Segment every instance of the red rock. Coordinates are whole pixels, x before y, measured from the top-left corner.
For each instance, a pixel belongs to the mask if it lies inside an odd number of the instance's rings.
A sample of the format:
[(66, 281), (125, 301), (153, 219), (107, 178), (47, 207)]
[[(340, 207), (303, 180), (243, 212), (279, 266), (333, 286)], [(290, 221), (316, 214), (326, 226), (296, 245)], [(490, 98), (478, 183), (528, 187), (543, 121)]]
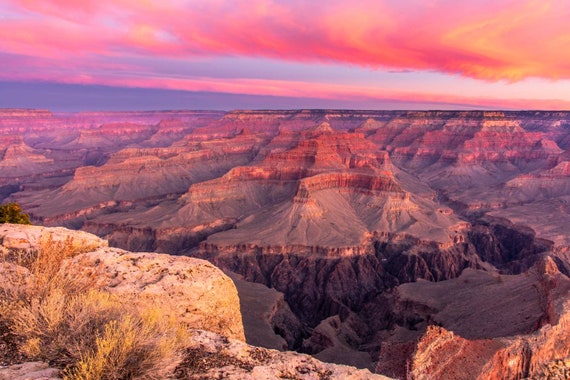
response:
[[(280, 290), (301, 325), (289, 325), (296, 331), (284, 333), (291, 348), (302, 348), (332, 360), (361, 361), (362, 355), (383, 359), (376, 367), (404, 378), (407, 359), (418, 375), (423, 362), (435, 377), (465, 369), (493, 378), (538, 374), (564, 352), (553, 341), (567, 342), (558, 322), (566, 320), (560, 306), (566, 275), (570, 273), (568, 224), (570, 117), (568, 112), (339, 111), (323, 110), (279, 111), (86, 113), (67, 115), (9, 110), (0, 118), (0, 138), (10, 162), (22, 158), (34, 172), (28, 175), (20, 164), (19, 177), (4, 175), (0, 194), (19, 201), (37, 220), (49, 224), (64, 224), (97, 232), (123, 247), (200, 255), (228, 269), (240, 272), (247, 280), (260, 282)], [(415, 365), (409, 355), (431, 322), (441, 324), (442, 330), (430, 329), (421, 342), (426, 349), (439, 345), (454, 359), (450, 363), (420, 351)], [(488, 271), (484, 281), (470, 275), (472, 269)], [(492, 297), (502, 295), (502, 303)], [(541, 261), (546, 254), (553, 260)]]

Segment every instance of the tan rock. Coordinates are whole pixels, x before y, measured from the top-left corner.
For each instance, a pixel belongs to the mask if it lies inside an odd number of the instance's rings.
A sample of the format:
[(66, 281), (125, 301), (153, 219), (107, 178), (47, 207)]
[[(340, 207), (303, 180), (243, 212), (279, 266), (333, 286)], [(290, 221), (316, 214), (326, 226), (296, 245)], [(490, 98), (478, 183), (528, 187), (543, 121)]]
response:
[(29, 362), (5, 367), (0, 367), (0, 380), (60, 380), (59, 374), (59, 370), (54, 368), (50, 368), (48, 364), (43, 362)]
[[(134, 253), (114, 248), (109, 248), (106, 241), (86, 232), (69, 230), (64, 228), (51, 228), (35, 226), (4, 224), (0, 226), (0, 241), (4, 249), (35, 249), (41, 244), (41, 240), (50, 236), (56, 241), (62, 241), (70, 238), (79, 251), (88, 251), (76, 256), (61, 269), (71, 276), (79, 278), (92, 278), (93, 284), (121, 297), (128, 302), (158, 308), (163, 311), (165, 317), (174, 317), (193, 328), (207, 329), (232, 338), (245, 340), (238, 296), (234, 283), (216, 267), (206, 261), (194, 258), (154, 253)], [(27, 269), (5, 262), (0, 267), (0, 286), (7, 289), (26, 277)]]
[(163, 311), (165, 316), (173, 316), (192, 328), (206, 329), (236, 339), (245, 340), (237, 291), (233, 282), (217, 268), (206, 261), (194, 258), (154, 253), (135, 253), (113, 248), (101, 248), (95, 251), (76, 256), (70, 263), (67, 271), (87, 276), (96, 271), (97, 285), (134, 303), (138, 303), (145, 306), (158, 307)]
[(8, 262), (4, 262), (0, 261), (0, 291), (7, 292), (13, 294), (19, 292), (19, 287), (26, 284), (29, 279), (30, 274), (29, 270), (21, 266)]
[(56, 242), (68, 239), (72, 239), (73, 245), (80, 250), (85, 251), (108, 246), (108, 242), (92, 234), (81, 231), (75, 231), (60, 227), (49, 228), (40, 226), (13, 224), (6, 223), (0, 225), (0, 241), (3, 247), (7, 249), (30, 249), (38, 247), (42, 240), (50, 237)]
[(194, 331), (184, 361), (176, 370), (177, 378), (184, 379), (222, 379), (245, 380), (293, 379), (302, 380), (339, 379), (346, 380), (387, 380), (390, 378), (380, 375), (372, 374), (369, 370), (322, 362), (310, 356), (293, 352), (284, 352), (251, 346), (236, 340), (229, 340), (210, 332), (202, 331)]

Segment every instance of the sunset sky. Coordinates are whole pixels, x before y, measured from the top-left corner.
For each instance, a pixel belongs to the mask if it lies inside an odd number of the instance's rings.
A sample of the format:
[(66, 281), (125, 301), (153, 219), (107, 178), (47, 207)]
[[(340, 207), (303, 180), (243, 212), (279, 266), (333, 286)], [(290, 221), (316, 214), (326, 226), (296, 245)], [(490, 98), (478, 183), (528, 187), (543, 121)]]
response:
[(95, 109), (132, 109), (337, 108), (382, 109), (570, 109), (570, 2), (566, 0), (475, 0), (471, 1), (439, 0), (151, 0), (0, 0), (0, 107), (30, 107), (72, 111)]

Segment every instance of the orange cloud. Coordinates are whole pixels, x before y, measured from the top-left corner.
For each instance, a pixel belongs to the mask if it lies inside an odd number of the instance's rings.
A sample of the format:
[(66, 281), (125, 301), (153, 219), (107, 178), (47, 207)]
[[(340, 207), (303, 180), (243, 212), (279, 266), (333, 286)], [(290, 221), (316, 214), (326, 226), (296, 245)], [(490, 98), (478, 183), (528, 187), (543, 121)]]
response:
[(504, 80), (511, 82), (533, 77), (557, 80), (570, 78), (570, 35), (566, 20), (570, 19), (570, 3), (562, 1), (518, 0), (481, 0), (466, 2), (443, 0), (422, 1), (362, 0), (357, 2), (345, 0), (312, 1), (298, 0), (162, 0), (6, 0), (0, 8), (9, 11), (0, 23), (0, 52), (11, 57), (12, 63), (4, 65), (0, 78), (16, 80), (45, 80), (69, 83), (100, 84), (121, 86), (167, 88), (185, 90), (302, 97), (387, 99), (514, 108), (569, 108), (570, 92), (561, 100), (550, 100), (542, 93), (539, 101), (489, 99), (478, 96), (454, 96), (445, 89), (438, 91), (396, 91), (388, 87), (350, 86), (340, 84), (262, 79), (234, 78), (225, 79), (196, 78), (190, 74), (165, 76), (143, 60), (149, 58), (159, 58), (162, 65), (203, 57), (237, 56), (260, 57), (299, 62), (336, 63), (383, 69), (431, 71), (491, 81)]
[[(334, 61), (376, 68), (431, 70), (491, 80), (519, 80), (526, 77), (570, 78), (570, 51), (567, 21), (570, 17), (570, 3), (562, 1), (510, 0), (459, 2), (447, 0), (397, 2), (385, 0), (342, 1), (262, 0), (239, 1), (235, 0), (186, 1), (176, 0), (155, 1), (119, 0), (11, 0), (13, 9), (23, 9), (41, 16), (28, 20), (37, 23), (39, 33), (54, 27), (54, 19), (59, 23), (59, 40), (49, 39), (29, 40), (27, 46), (30, 51), (53, 48), (77, 48), (79, 35), (84, 44), (79, 51), (104, 44), (115, 54), (117, 50), (153, 53), (160, 52), (175, 56), (216, 55), (236, 55), (259, 56), (298, 61)], [(13, 34), (2, 33), (2, 45), (10, 47), (23, 42), (16, 29)], [(75, 23), (76, 31), (71, 33), (66, 23)], [(26, 28), (26, 24), (10, 26)]]

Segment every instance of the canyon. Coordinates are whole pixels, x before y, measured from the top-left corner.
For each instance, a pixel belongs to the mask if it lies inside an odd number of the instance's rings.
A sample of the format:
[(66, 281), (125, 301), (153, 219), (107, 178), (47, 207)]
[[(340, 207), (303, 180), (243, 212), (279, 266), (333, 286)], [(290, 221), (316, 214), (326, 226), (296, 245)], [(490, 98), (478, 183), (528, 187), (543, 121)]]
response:
[(0, 110), (0, 200), (18, 202), (36, 224), (87, 231), (108, 240), (110, 246), (135, 251), (157, 252), (208, 260), (231, 276), (239, 293), (246, 341), (270, 348), (300, 351), (324, 361), (352, 365), (396, 378), (524, 378), (542, 375), (555, 365), (564, 367), (570, 354), (570, 311), (570, 112), (504, 111), (355, 111), (344, 110), (99, 112), (68, 114), (37, 110)]

